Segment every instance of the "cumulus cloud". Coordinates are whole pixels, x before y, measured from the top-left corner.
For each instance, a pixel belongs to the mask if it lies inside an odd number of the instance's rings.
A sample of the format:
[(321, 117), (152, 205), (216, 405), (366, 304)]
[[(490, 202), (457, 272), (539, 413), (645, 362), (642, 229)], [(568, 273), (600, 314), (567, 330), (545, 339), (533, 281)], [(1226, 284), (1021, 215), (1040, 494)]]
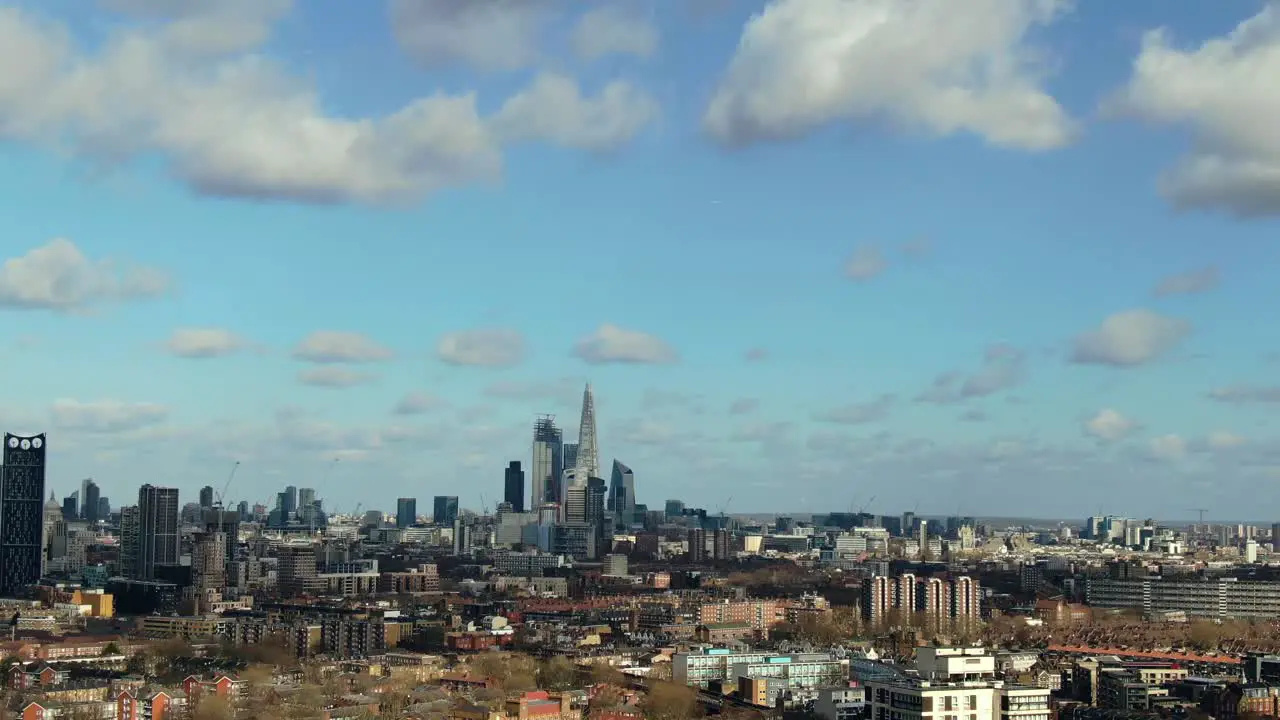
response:
[(1224, 35), (1208, 39), (1197, 47), (1178, 48), (1165, 28), (1146, 32), (1127, 84), (1103, 109), (1155, 123), (1189, 129), (1194, 135), (1190, 153), (1160, 177), (1159, 190), (1178, 207), (1219, 209), (1242, 216), (1273, 215), (1280, 211), (1280, 139), (1273, 129), (1280, 126), (1280, 104), (1276, 100), (1273, 78), (1280, 76), (1280, 7), (1266, 2), (1258, 13)]
[(834, 121), (880, 120), (897, 127), (939, 135), (971, 133), (994, 145), (1031, 150), (1053, 149), (1069, 143), (1075, 125), (1060, 105), (1042, 87), (1042, 69), (1035, 61), (1039, 53), (1026, 41), (1030, 31), (1053, 22), (1068, 4), (1062, 0), (974, 0), (960, 4), (947, 0), (775, 0), (746, 24), (737, 50), (704, 115), (705, 130), (721, 142), (734, 145), (799, 136)]
[(591, 334), (577, 341), (571, 353), (588, 364), (659, 364), (675, 362), (678, 358), (676, 351), (660, 338), (642, 332), (626, 329), (610, 324), (604, 324)]
[(855, 281), (866, 281), (879, 275), (887, 268), (887, 263), (882, 252), (878, 246), (867, 246), (857, 247), (845, 267), (845, 276)]
[(1019, 349), (1005, 345), (994, 345), (986, 351), (981, 367), (970, 373), (950, 372), (938, 376), (930, 387), (918, 396), (917, 401), (945, 404), (994, 394), (1021, 384), (1026, 378), (1026, 354)]
[[(259, 51), (291, 4), (282, 0), (198, 2), (185, 9), (154, 13), (157, 3), (120, 1), (152, 8), (153, 19), (114, 32), (101, 46), (79, 46), (67, 28), (15, 8), (0, 8), (0, 65), (9, 69), (0, 88), (0, 138), (52, 143), (106, 168), (135, 157), (159, 157), (171, 174), (199, 193), (214, 196), (313, 203), (407, 204), (442, 188), (498, 179), (502, 170), (501, 137), (544, 140), (595, 150), (613, 148), (656, 113), (656, 107), (643, 93), (624, 83), (609, 83), (598, 97), (584, 97), (571, 79), (539, 80), (512, 99), (499, 117), (481, 118), (474, 93), (434, 94), (413, 99), (384, 116), (350, 117), (328, 113), (314, 86)], [(411, 16), (395, 28), (403, 35), (423, 26), (412, 21), (439, 11), (453, 18), (444, 25), (425, 23), (468, 52), (483, 53), (482, 47), (456, 28), (473, 26), (467, 18), (492, 12), (504, 22), (522, 16), (535, 0), (507, 3), (418, 2), (394, 2), (392, 12)], [(516, 48), (498, 40), (495, 46)]]
[(86, 402), (73, 399), (60, 399), (54, 402), (50, 412), (53, 425), (61, 430), (95, 433), (116, 433), (132, 431), (161, 423), (169, 417), (169, 408), (155, 403), (133, 403), (110, 399)]
[(440, 399), (425, 393), (408, 393), (400, 399), (393, 410), (393, 414), (405, 416), (424, 414), (442, 405)]
[(1141, 365), (1161, 357), (1181, 343), (1191, 331), (1190, 324), (1180, 319), (1167, 317), (1145, 309), (1137, 309), (1114, 314), (1106, 318), (1099, 328), (1082, 333), (1075, 338), (1070, 358), (1075, 363), (1131, 367)]
[(437, 347), (437, 356), (444, 363), (459, 366), (510, 367), (520, 363), (524, 358), (526, 350), (523, 336), (518, 331), (507, 329), (480, 329), (446, 334), (440, 340)]
[(1135, 422), (1113, 409), (1107, 408), (1101, 410), (1094, 416), (1084, 422), (1083, 430), (1087, 435), (1104, 442), (1116, 442), (1126, 437), (1138, 427)]
[(822, 422), (847, 425), (854, 425), (872, 423), (883, 419), (887, 416), (895, 398), (891, 395), (882, 395), (873, 401), (865, 403), (852, 403), (817, 413), (813, 416), (815, 420)]
[(574, 50), (582, 59), (593, 60), (610, 54), (629, 55), (646, 58), (654, 54), (659, 42), (658, 30), (648, 18), (638, 12), (636, 8), (629, 7), (620, 2), (592, 9), (583, 14), (574, 28), (571, 39)]
[(362, 363), (386, 360), (394, 356), (392, 351), (360, 333), (341, 331), (316, 331), (305, 338), (293, 351), (293, 357), (298, 360), (320, 364), (349, 363)]
[(1168, 434), (1150, 439), (1148, 446), (1149, 455), (1154, 459), (1164, 461), (1176, 461), (1184, 459), (1188, 453), (1188, 445), (1185, 439), (1175, 434)]
[(1242, 436), (1232, 432), (1224, 430), (1212, 431), (1207, 437), (1206, 442), (1209, 448), (1213, 450), (1230, 450), (1244, 446), (1248, 442), (1246, 438)]
[[(119, 267), (110, 261), (89, 259), (72, 241), (58, 238), (16, 257), (5, 260), (0, 269), (0, 308), (78, 312), (100, 303), (152, 298), (163, 294), (169, 287), (168, 275), (158, 270), (145, 267)], [(0, 84), (0, 135), (3, 135), (4, 86)], [(0, 7), (0, 54), (4, 49), (3, 20), (6, 10)]]
[(1280, 403), (1280, 386), (1237, 385), (1214, 389), (1209, 394), (1210, 398), (1219, 402), (1234, 403)]
[(471, 0), (391, 0), (389, 5), (390, 21), (395, 38), (402, 48), (419, 61), (430, 66), (459, 63), (486, 70), (510, 71), (529, 66), (539, 58), (538, 41), (547, 21), (551, 0), (486, 0), (482, 3)]
[(1191, 294), (1206, 292), (1217, 287), (1220, 279), (1220, 273), (1216, 267), (1210, 266), (1202, 268), (1168, 276), (1158, 283), (1153, 292), (1156, 297)]
[(377, 378), (372, 375), (356, 371), (346, 367), (334, 365), (324, 366), (304, 369), (298, 373), (298, 379), (302, 384), (317, 387), (337, 389), (346, 388), (368, 383)]
[(166, 351), (178, 357), (193, 359), (205, 359), (219, 357), (234, 353), (243, 348), (245, 344), (242, 338), (226, 329), (218, 328), (180, 328), (175, 330), (165, 344)]
[(633, 138), (658, 115), (658, 104), (645, 93), (629, 83), (619, 80), (607, 83), (596, 97), (584, 97), (577, 82), (562, 75), (543, 73), (536, 78), (531, 86), (508, 99), (491, 122), (497, 136), (506, 142), (541, 140), (576, 149), (598, 152), (614, 150)]

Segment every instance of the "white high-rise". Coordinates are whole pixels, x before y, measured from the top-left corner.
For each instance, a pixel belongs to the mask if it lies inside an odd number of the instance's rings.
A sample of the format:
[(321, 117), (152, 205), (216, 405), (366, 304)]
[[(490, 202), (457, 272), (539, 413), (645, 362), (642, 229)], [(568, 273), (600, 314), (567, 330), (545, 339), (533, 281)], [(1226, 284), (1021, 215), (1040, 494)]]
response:
[(581, 483), (585, 484), (589, 478), (600, 477), (600, 469), (593, 392), (590, 382), (585, 388), (583, 397), (576, 462), (577, 477)]

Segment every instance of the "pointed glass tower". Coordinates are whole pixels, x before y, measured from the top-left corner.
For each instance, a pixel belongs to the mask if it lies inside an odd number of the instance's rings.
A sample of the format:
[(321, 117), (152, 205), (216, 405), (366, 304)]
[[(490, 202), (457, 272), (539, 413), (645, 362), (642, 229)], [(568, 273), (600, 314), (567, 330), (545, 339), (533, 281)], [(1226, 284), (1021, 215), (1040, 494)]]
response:
[(584, 391), (579, 432), (576, 465), (577, 475), (582, 483), (586, 485), (587, 479), (600, 476), (599, 458), (593, 392), (589, 382)]

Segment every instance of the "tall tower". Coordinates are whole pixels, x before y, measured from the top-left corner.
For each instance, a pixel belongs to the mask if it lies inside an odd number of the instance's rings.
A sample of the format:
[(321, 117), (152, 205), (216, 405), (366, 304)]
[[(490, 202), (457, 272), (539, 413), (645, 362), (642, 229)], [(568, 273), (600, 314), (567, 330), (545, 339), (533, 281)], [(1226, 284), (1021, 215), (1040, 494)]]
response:
[(135, 570), (141, 579), (155, 579), (159, 567), (180, 564), (179, 492), (177, 488), (159, 487), (144, 483), (139, 490), (138, 513), (138, 556)]
[(27, 437), (4, 434), (3, 465), (0, 469), (0, 595), (10, 596), (39, 581), (42, 569), (42, 553), (46, 450), (44, 434)]
[(584, 484), (589, 478), (599, 477), (600, 472), (593, 390), (589, 382), (584, 390), (580, 424), (576, 463), (578, 474)]
[(557, 502), (559, 497), (558, 486), (563, 468), (561, 464), (562, 458), (561, 454), (563, 441), (562, 431), (556, 426), (552, 415), (542, 415), (535, 421), (532, 446), (532, 461), (530, 467), (530, 509), (536, 510), (548, 501)]

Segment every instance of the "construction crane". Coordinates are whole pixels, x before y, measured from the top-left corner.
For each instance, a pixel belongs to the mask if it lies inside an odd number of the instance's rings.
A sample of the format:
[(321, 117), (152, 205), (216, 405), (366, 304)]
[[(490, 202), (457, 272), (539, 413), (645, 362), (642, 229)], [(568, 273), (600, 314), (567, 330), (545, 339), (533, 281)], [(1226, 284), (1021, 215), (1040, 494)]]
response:
[(1199, 508), (1195, 508), (1193, 509), (1189, 509), (1190, 512), (1198, 513), (1198, 523), (1203, 525), (1204, 521), (1205, 515), (1208, 511), (1207, 509)]
[(865, 514), (867, 509), (875, 500), (877, 496), (873, 494), (862, 506), (858, 508), (858, 514), (860, 515)]
[(241, 464), (238, 460), (233, 463), (232, 468), (221, 490), (215, 497), (215, 503), (218, 508), (218, 525), (217, 532), (223, 532), (223, 526), (226, 500), (225, 496), (231, 483), (236, 475)]

